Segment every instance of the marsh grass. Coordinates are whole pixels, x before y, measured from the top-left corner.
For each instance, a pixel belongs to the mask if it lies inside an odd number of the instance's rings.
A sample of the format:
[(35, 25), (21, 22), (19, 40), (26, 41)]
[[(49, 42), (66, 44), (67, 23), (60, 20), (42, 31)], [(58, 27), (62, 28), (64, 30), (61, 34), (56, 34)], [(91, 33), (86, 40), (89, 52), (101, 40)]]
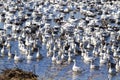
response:
[(0, 75), (0, 80), (37, 80), (37, 78), (38, 76), (31, 72), (25, 71), (21, 70), (23, 69), (16, 68), (12, 68), (14, 69), (8, 69), (2, 70), (2, 73)]

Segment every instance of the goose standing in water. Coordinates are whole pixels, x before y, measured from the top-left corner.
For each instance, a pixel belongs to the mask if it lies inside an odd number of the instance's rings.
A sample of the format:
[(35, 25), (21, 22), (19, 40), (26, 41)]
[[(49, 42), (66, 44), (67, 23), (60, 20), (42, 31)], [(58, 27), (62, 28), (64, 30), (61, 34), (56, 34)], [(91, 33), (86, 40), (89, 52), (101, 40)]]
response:
[(11, 45), (9, 40), (6, 46), (9, 50), (11, 46)]
[(87, 51), (83, 57), (85, 62), (89, 62), (94, 59), (92, 58), (94, 57), (89, 56), (88, 52)]
[(55, 63), (56, 61), (55, 52), (54, 50), (52, 58), (52, 62)]
[(49, 49), (51, 44), (50, 44), (49, 40), (46, 44), (46, 48)]
[(53, 54), (53, 52), (51, 48), (49, 48), (47, 52), (47, 57), (51, 57)]
[(8, 48), (10, 48), (10, 41), (6, 40), (7, 41), (3, 44)]
[(11, 59), (12, 56), (10, 48), (8, 52), (8, 57), (10, 57)]
[(27, 56), (27, 60), (32, 60), (33, 59), (33, 55), (32, 57), (31, 53), (29, 49)]
[(43, 58), (42, 57), (42, 55), (40, 53), (39, 47), (38, 50), (36, 54), (36, 58), (39, 59)]
[(118, 54), (116, 49), (113, 49), (113, 53), (114, 51), (113, 55), (114, 57), (118, 57)]
[(115, 69), (116, 67), (116, 72), (120, 72), (120, 66), (119, 59), (117, 59)]
[(17, 62), (21, 60), (21, 59), (20, 55), (19, 57), (16, 51), (15, 52), (14, 61), (18, 61)]
[(68, 63), (71, 63), (72, 59), (71, 57), (71, 53), (69, 51), (68, 54)]
[(103, 54), (100, 58), (100, 65), (102, 65), (106, 63), (108, 61), (102, 57), (104, 56)]
[(58, 55), (56, 58), (56, 64), (62, 64), (62, 61), (59, 57)]
[(87, 48), (88, 49), (92, 48), (91, 47), (90, 43), (88, 43)]
[(1, 50), (1, 55), (4, 56), (5, 54), (5, 46), (3, 46), (3, 48)]
[(73, 62), (74, 62), (72, 69), (74, 72), (82, 72), (81, 68), (77, 66), (76, 65), (76, 60), (74, 58)]
[(8, 59), (14, 58), (15, 54), (12, 54), (11, 51), (11, 47), (8, 52)]
[(93, 59), (92, 61), (91, 59), (90, 68), (91, 69), (99, 69), (99, 65), (95, 64), (94, 60), (95, 62), (95, 59)]
[(115, 75), (116, 74), (116, 70), (114, 66), (113, 68), (110, 62), (110, 65), (108, 69), (108, 73), (112, 75)]
[(62, 53), (61, 58), (63, 60), (65, 60), (65, 55), (66, 54)]

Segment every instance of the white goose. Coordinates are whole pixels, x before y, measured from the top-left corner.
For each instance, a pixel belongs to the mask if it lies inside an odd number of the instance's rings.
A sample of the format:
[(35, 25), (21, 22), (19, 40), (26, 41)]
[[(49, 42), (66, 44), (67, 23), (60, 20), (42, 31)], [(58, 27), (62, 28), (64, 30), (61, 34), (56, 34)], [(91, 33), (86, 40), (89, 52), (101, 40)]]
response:
[(74, 58), (73, 62), (74, 62), (72, 69), (74, 72), (81, 72), (82, 71), (80, 67), (76, 66), (76, 62)]
[(92, 60), (90, 65), (90, 69), (99, 69), (99, 65), (95, 64), (94, 61), (95, 60)]
[(71, 54), (72, 53), (68, 52), (68, 63), (70, 63), (72, 61)]
[(27, 57), (27, 60), (32, 60), (33, 58), (33, 56), (29, 53), (31, 53), (29, 49), (26, 59)]
[(24, 44), (20, 44), (22, 45), (18, 48), (23, 52), (21, 53), (27, 55), (28, 54), (27, 49), (27, 47), (26, 49)]
[(16, 61), (20, 61), (21, 59), (21, 57), (17, 55), (16, 50), (15, 53), (14, 60)]
[(102, 65), (106, 63), (108, 61), (102, 57), (104, 56), (104, 55), (100, 57), (100, 65)]
[(90, 43), (88, 43), (87, 48), (88, 49), (92, 48), (91, 47)]
[(115, 65), (116, 71), (116, 72), (120, 72), (120, 68), (119, 59), (117, 59), (116, 66)]
[(53, 51), (50, 49), (48, 49), (47, 53), (47, 57), (51, 57), (53, 55)]
[(65, 55), (66, 54), (62, 53), (61, 58), (63, 61), (65, 59)]
[(4, 55), (5, 53), (5, 46), (3, 46), (3, 48), (1, 50), (1, 54)]
[(38, 50), (36, 54), (36, 58), (39, 59), (43, 58), (42, 57), (41, 53), (40, 55), (39, 47)]
[(116, 49), (113, 49), (114, 53), (113, 54), (114, 57), (117, 57), (118, 56), (117, 51)]
[(46, 48), (49, 49), (51, 45), (49, 41), (46, 43)]
[(7, 39), (4, 44), (6, 46), (8, 43)]
[(55, 52), (53, 52), (52, 61), (54, 64), (56, 61)]
[(117, 52), (119, 52), (120, 50), (119, 46), (117, 49)]
[(99, 53), (94, 47), (93, 52), (94, 56), (98, 56), (99, 54)]
[(11, 49), (9, 49), (8, 54), (8, 59), (10, 59), (14, 57), (15, 55), (11, 53)]
[(60, 41), (58, 41), (58, 42), (58, 46), (60, 49), (61, 45)]
[(62, 51), (61, 48), (58, 52), (58, 56), (61, 56), (62, 55)]
[(56, 51), (57, 49), (56, 45), (54, 43), (53, 51)]
[(116, 69), (115, 68), (111, 68), (111, 64), (108, 70), (108, 73), (114, 75), (116, 74)]
[(12, 47), (11, 46), (10, 42), (9, 40), (6, 46), (8, 48)]
[(56, 59), (56, 64), (62, 64), (62, 60), (58, 58), (60, 57), (58, 55)]
[(94, 58), (89, 56), (88, 57), (88, 52), (84, 54), (86, 55), (83, 56), (85, 62), (89, 62)]

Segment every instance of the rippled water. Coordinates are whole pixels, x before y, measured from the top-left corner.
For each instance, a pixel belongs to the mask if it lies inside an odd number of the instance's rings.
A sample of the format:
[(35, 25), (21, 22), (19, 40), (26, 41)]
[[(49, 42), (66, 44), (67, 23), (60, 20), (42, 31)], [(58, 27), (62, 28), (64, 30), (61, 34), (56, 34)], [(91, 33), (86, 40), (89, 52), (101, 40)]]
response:
[[(46, 52), (44, 44), (41, 50), (40, 50), (44, 57), (42, 60), (38, 61), (37, 60), (29, 61), (23, 60), (22, 62), (14, 63), (14, 60), (12, 59), (9, 60), (7, 57), (8, 56), (2, 57), (0, 59), (0, 66), (1, 64), (0, 68), (1, 70), (7, 68), (11, 68), (16, 67), (20, 68), (24, 70), (31, 71), (38, 75), (39, 76), (38, 79), (41, 80), (120, 80), (120, 73), (119, 73), (114, 76), (108, 75), (108, 70), (106, 65), (102, 66), (99, 70), (90, 70), (89, 67), (89, 63), (84, 63), (81, 58), (82, 57), (78, 56), (76, 57), (77, 63), (77, 65), (81, 67), (81, 68), (85, 70), (81, 73), (76, 73), (72, 71), (72, 69), (73, 63), (72, 63), (68, 65), (56, 65), (51, 63), (51, 59), (46, 57)], [(17, 44), (17, 42), (11, 42), (13, 46), (13, 52), (14, 50), (16, 46), (16, 45), (13, 44)]]
[[(47, 53), (45, 45), (43, 45), (40, 51), (41, 53), (44, 57), (42, 60), (38, 61), (37, 60), (29, 61), (24, 60), (21, 62), (15, 63), (13, 59), (8, 59), (8, 57), (7, 56), (1, 57), (0, 58), (0, 72), (3, 69), (16, 67), (20, 68), (24, 70), (31, 71), (38, 75), (39, 76), (38, 79), (41, 80), (120, 80), (120, 73), (118, 73), (114, 76), (112, 76), (108, 74), (108, 70), (106, 65), (104, 65), (98, 70), (90, 70), (89, 65), (89, 63), (87, 63), (83, 62), (80, 56), (76, 56), (77, 65), (81, 67), (81, 68), (85, 70), (81, 73), (76, 73), (72, 71), (72, 69), (73, 63), (72, 63), (68, 65), (56, 65), (51, 63), (51, 59), (46, 57), (46, 51)], [(18, 48), (18, 42), (16, 41), (11, 41), (12, 49), (12, 54), (16, 48), (17, 50)], [(80, 13), (78, 13), (74, 16), (76, 17), (80, 17)], [(0, 22), (0, 29), (1, 27), (2, 29), (4, 24)], [(70, 14), (66, 14), (66, 19), (68, 19), (69, 15)], [(51, 25), (55, 25), (55, 23), (53, 22), (51, 22)], [(23, 56), (22, 54), (21, 56)], [(8, 32), (9, 34), (9, 31)]]

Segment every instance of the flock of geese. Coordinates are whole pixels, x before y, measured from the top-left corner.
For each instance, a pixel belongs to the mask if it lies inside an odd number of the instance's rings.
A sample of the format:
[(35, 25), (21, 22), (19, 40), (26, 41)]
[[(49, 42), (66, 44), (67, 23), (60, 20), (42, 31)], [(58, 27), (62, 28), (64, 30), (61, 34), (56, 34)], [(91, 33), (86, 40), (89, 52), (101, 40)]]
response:
[[(90, 69), (99, 69), (100, 66), (104, 65), (104, 64), (108, 66), (108, 73), (113, 74), (115, 74), (120, 71), (120, 1), (115, 0), (111, 1), (107, 0), (29, 0), (31, 1), (23, 0), (7, 0), (0, 3), (0, 21), (3, 26), (0, 30), (0, 45), (1, 49), (0, 55), (2, 56), (7, 55), (9, 59), (14, 58), (15, 61), (20, 61), (23, 59), (31, 60), (34, 59), (41, 59), (42, 57), (40, 50), (41, 50), (43, 45), (45, 45), (47, 50), (46, 56), (50, 58), (53, 63), (58, 65), (69, 64), (74, 63), (72, 69), (75, 72), (82, 72), (81, 68), (77, 66), (76, 60), (76, 56), (80, 56), (82, 60), (86, 63), (90, 63)], [(12, 52), (11, 50), (12, 46), (10, 42), (15, 41), (18, 43), (18, 50), (14, 48)], [(99, 65), (95, 63), (97, 62), (95, 61), (99, 61)]]

